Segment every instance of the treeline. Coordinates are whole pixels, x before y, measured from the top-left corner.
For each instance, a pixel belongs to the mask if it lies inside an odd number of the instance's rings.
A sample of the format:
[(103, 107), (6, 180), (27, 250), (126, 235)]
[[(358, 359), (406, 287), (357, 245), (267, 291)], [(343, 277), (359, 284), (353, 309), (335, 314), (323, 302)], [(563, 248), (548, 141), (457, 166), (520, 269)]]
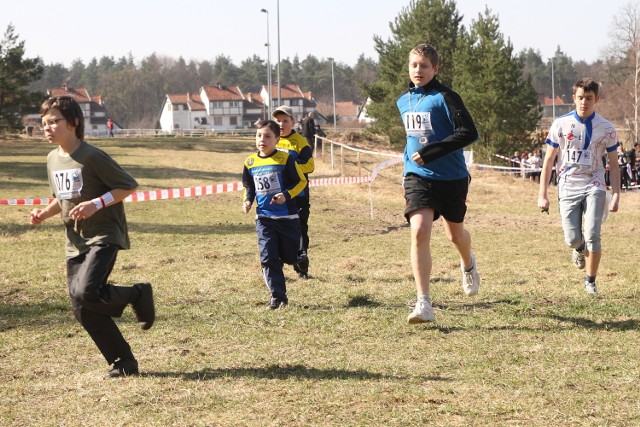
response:
[[(256, 55), (246, 59), (237, 67), (228, 56), (218, 55), (213, 62), (205, 60), (200, 62), (152, 54), (138, 62), (131, 56), (116, 59), (108, 56), (93, 59), (86, 64), (81, 60), (75, 60), (69, 68), (59, 63), (43, 65), (44, 70), (41, 78), (30, 85), (29, 90), (41, 92), (64, 85), (87, 88), (92, 96), (101, 95), (109, 113), (123, 126), (132, 127), (155, 128), (165, 95), (171, 93), (197, 93), (200, 87), (220, 83), (226, 86), (238, 85), (244, 93), (251, 92), (259, 93), (262, 86), (267, 84), (268, 67), (266, 61)], [(304, 92), (311, 91), (316, 101), (330, 103), (333, 99), (331, 60), (310, 55), (301, 60), (297, 57), (280, 60), (280, 77), (283, 83), (297, 83)], [(336, 101), (351, 101), (359, 103), (364, 101), (361, 86), (363, 82), (370, 83), (376, 80), (377, 62), (361, 55), (353, 67), (342, 63), (334, 63), (334, 71)], [(276, 85), (277, 73), (276, 64), (272, 64), (272, 80)]]

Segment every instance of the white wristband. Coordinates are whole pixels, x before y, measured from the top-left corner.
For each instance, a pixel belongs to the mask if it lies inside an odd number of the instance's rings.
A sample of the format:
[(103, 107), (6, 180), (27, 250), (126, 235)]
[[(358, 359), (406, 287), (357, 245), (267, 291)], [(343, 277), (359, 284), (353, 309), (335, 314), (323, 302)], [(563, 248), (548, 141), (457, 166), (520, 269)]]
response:
[(114, 202), (114, 199), (111, 193), (109, 191), (101, 196), (101, 199), (105, 207), (109, 205)]
[(95, 206), (97, 210), (99, 210), (103, 208), (104, 206), (100, 198), (95, 198), (90, 201), (95, 205)]

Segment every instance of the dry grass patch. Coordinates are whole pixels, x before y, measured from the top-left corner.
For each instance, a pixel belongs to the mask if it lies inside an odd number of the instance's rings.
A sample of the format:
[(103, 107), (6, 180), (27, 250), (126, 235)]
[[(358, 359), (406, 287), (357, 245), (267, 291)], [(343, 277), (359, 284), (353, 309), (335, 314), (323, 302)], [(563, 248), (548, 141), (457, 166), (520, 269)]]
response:
[[(287, 266), (290, 307), (273, 312), (266, 309), (267, 292), (260, 275), (253, 216), (241, 214), (239, 193), (127, 205), (133, 249), (121, 253), (111, 279), (119, 284), (148, 279), (155, 284), (159, 320), (149, 332), (140, 331), (129, 309), (119, 322), (141, 364), (142, 376), (114, 381), (102, 379), (106, 368), (94, 345), (72, 316), (66, 292), (61, 225), (53, 221), (37, 229), (26, 224), (29, 207), (1, 206), (0, 244), (0, 424), (17, 426), (94, 424), (119, 426), (372, 425), (634, 425), (640, 423), (638, 266), (632, 249), (640, 217), (640, 193), (623, 193), (621, 211), (611, 216), (603, 232), (604, 257), (599, 277), (600, 298), (588, 298), (582, 289), (583, 274), (570, 265), (570, 252), (564, 245), (557, 211), (542, 215), (535, 206), (535, 184), (486, 171), (473, 171), (468, 220), (483, 282), (478, 298), (465, 298), (460, 289), (458, 259), (437, 222), (433, 239), (433, 296), (438, 322), (418, 327), (406, 324), (407, 304), (415, 295), (409, 260), (409, 232), (402, 215), (401, 167), (386, 169), (373, 186), (375, 220), (370, 219), (368, 185), (355, 185), (313, 188), (312, 192), (310, 281), (297, 280)], [(135, 174), (143, 189), (212, 184), (239, 179), (243, 158), (253, 150), (252, 142), (193, 139), (98, 141), (100, 145)], [(44, 167), (47, 143), (0, 141), (0, 186), (0, 197), (47, 197)], [(340, 175), (319, 159), (315, 177)], [(344, 162), (346, 175), (354, 175), (358, 165), (352, 157)], [(370, 170), (382, 158), (361, 158), (361, 168)]]

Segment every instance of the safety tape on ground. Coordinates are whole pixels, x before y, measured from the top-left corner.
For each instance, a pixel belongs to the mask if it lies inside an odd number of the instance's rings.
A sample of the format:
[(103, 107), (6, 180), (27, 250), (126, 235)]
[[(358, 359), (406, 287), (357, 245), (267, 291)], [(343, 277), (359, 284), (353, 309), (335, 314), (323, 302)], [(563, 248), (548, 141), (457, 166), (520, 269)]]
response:
[[(143, 191), (136, 192), (125, 198), (124, 202), (138, 202), (177, 199), (204, 196), (222, 193), (242, 191), (243, 189), (242, 182), (238, 181), (221, 184), (205, 185), (205, 186)], [(350, 184), (364, 183), (368, 183), (372, 180), (370, 176), (362, 176), (360, 177), (336, 177), (312, 179), (309, 183), (310, 187), (315, 187)], [(0, 205), (24, 206), (43, 205), (48, 205), (54, 198), (25, 198), (23, 199), (0, 199)]]

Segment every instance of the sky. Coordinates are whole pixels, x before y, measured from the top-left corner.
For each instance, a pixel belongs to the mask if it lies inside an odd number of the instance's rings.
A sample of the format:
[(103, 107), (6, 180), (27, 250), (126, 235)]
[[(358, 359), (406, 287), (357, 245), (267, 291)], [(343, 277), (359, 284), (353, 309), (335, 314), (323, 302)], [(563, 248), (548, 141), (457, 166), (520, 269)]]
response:
[[(20, 40), (25, 42), (26, 58), (41, 57), (45, 64), (61, 63), (68, 67), (77, 58), (87, 64), (92, 58), (132, 56), (136, 62), (152, 54), (198, 61), (213, 60), (220, 55), (228, 56), (236, 66), (254, 54), (267, 60), (267, 23), (272, 63), (278, 60), (278, 39), (281, 59), (298, 57), (302, 59), (311, 54), (320, 59), (333, 57), (337, 62), (353, 66), (361, 55), (378, 61), (373, 40), (374, 34), (387, 41), (391, 35), (389, 25), (411, 0), (324, 0), (316, 2), (293, 0), (190, 0), (183, 3), (164, 0), (111, 0), (107, 2), (68, 0), (57, 2), (34, 0), (24, 3), (14, 0), (6, 0), (0, 9), (0, 31), (2, 35), (11, 22)], [(558, 47), (575, 61), (594, 62), (611, 42), (610, 34), (614, 16), (619, 15), (623, 6), (635, 0), (581, 0), (578, 8), (575, 0), (538, 0), (534, 2), (513, 0), (457, 0), (456, 5), (466, 27), (487, 7), (499, 17), (501, 33), (513, 43), (515, 53), (530, 47), (540, 52), (543, 58), (551, 58)]]

